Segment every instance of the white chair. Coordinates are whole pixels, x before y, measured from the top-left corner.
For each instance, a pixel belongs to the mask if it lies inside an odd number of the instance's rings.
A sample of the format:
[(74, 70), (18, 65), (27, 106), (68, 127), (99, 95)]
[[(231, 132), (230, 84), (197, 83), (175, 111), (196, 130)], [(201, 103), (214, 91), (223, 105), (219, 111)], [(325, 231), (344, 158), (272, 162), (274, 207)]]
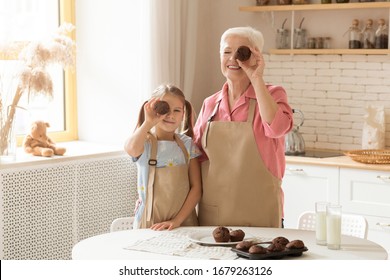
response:
[(298, 221), (298, 229), (309, 230), (315, 231), (316, 229), (316, 225), (315, 223), (316, 217), (314, 212), (304, 212), (299, 216)]
[(120, 231), (125, 230), (129, 230), (133, 228), (134, 217), (123, 217), (113, 220), (110, 227), (110, 232)]
[[(368, 229), (368, 225), (367, 221), (363, 216), (350, 214), (342, 214), (342, 228), (341, 230), (343, 235), (352, 236), (367, 239)], [(315, 212), (303, 212), (300, 216), (298, 220), (298, 229), (309, 230), (315, 231)]]

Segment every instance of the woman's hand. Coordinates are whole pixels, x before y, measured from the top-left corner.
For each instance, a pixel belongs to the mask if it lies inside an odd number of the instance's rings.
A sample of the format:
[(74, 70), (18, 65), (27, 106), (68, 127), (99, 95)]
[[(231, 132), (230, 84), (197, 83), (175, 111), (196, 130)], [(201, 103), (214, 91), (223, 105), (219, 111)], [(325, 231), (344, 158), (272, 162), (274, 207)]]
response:
[(238, 64), (245, 72), (250, 80), (252, 81), (255, 79), (263, 78), (263, 76), (265, 65), (264, 59), (261, 52), (251, 47), (250, 48), (252, 55), (250, 59), (244, 62), (242, 62), (238, 59), (236, 60)]
[(166, 221), (159, 223), (153, 224), (151, 227), (152, 230), (158, 230), (156, 231), (167, 230), (171, 230), (180, 226), (180, 224), (178, 224), (173, 220), (169, 220), (171, 221)]

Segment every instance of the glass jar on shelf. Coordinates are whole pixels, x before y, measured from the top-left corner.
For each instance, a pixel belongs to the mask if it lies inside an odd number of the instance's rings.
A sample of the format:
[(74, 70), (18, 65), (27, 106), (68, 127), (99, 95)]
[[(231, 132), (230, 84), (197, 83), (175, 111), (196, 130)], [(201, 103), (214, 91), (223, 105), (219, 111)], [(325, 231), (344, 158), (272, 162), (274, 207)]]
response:
[(361, 40), (361, 31), (359, 28), (359, 20), (355, 19), (352, 22), (352, 24), (348, 31), (349, 31), (349, 49), (360, 49), (362, 45)]
[(292, 4), (297, 5), (305, 4), (309, 4), (309, 0), (292, 0)]
[(315, 49), (315, 47), (316, 41), (314, 37), (309, 37), (307, 40), (307, 48), (310, 49)]
[(276, 48), (279, 49), (288, 49), (289, 47), (289, 31), (288, 29), (280, 28), (278, 30), (277, 28), (276, 41)]
[(373, 21), (372, 19), (368, 19), (366, 22), (366, 24), (362, 32), (362, 47), (365, 49), (371, 49), (375, 48), (375, 32), (373, 28)]
[(323, 48), (326, 49), (330, 49), (331, 47), (331, 37), (325, 37), (324, 39)]
[(295, 29), (294, 30), (294, 48), (297, 49), (304, 49), (306, 46), (306, 31), (305, 29), (297, 28)]
[(315, 48), (318, 49), (323, 49), (323, 45), (324, 41), (322, 37), (317, 37), (315, 40)]
[(257, 6), (261, 6), (268, 5), (269, 4), (269, 0), (256, 0), (256, 4)]
[(380, 19), (379, 21), (378, 19), (378, 27), (375, 33), (375, 48), (380, 49), (387, 49), (388, 47), (388, 28), (386, 24), (384, 19)]
[(279, 5), (291, 5), (292, 4), (292, 0), (278, 0), (277, 3)]

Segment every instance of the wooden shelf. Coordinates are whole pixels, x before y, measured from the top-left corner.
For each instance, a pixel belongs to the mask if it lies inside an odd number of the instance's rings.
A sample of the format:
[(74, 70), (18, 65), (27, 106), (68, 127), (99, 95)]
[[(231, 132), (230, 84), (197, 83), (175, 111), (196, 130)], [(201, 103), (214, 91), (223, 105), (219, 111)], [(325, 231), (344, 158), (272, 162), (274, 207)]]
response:
[[(361, 2), (359, 3), (342, 3), (320, 4), (283, 5), (276, 5), (254, 6), (243, 6), (239, 7), (239, 10), (245, 12), (274, 12), (291, 11), (293, 16), (295, 11), (311, 11), (342, 10), (365, 9), (378, 9), (385, 8), (389, 9), (390, 14), (390, 2)], [(390, 54), (390, 49), (270, 49), (268, 53), (282, 55), (288, 54), (292, 55), (294, 54), (303, 55), (307, 54), (310, 55), (340, 55), (344, 54), (357, 55), (377, 55)]]
[(390, 8), (390, 2), (363, 2), (361, 3), (344, 3), (322, 4), (313, 4), (291, 5), (277, 5), (255, 6), (245, 6), (239, 7), (239, 11), (250, 12), (256, 12), (279, 11), (296, 11), (319, 10), (337, 10), (360, 9), (371, 9), (386, 8)]
[(270, 49), (269, 54), (285, 55), (290, 54), (295, 54), (304, 55), (306, 54), (311, 55), (315, 54), (322, 55), (338, 55), (345, 54), (360, 55), (364, 54), (371, 55), (379, 55), (390, 54), (390, 50), (388, 49)]

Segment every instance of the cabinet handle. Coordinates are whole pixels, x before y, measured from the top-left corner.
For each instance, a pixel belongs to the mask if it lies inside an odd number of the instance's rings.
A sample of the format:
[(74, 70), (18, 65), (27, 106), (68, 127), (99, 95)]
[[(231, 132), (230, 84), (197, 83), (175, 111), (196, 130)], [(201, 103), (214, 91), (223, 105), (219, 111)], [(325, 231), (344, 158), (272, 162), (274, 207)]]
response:
[(287, 170), (292, 173), (304, 174), (302, 173), (304, 173), (304, 169), (300, 168), (288, 168)]
[(390, 180), (390, 176), (382, 175), (377, 175), (377, 178), (385, 181)]
[(377, 222), (376, 225), (383, 227), (390, 227), (390, 224), (389, 223), (385, 223)]
[(386, 231), (389, 231), (390, 229), (390, 224), (388, 223), (383, 223), (379, 222), (375, 224), (380, 227), (382, 229)]

